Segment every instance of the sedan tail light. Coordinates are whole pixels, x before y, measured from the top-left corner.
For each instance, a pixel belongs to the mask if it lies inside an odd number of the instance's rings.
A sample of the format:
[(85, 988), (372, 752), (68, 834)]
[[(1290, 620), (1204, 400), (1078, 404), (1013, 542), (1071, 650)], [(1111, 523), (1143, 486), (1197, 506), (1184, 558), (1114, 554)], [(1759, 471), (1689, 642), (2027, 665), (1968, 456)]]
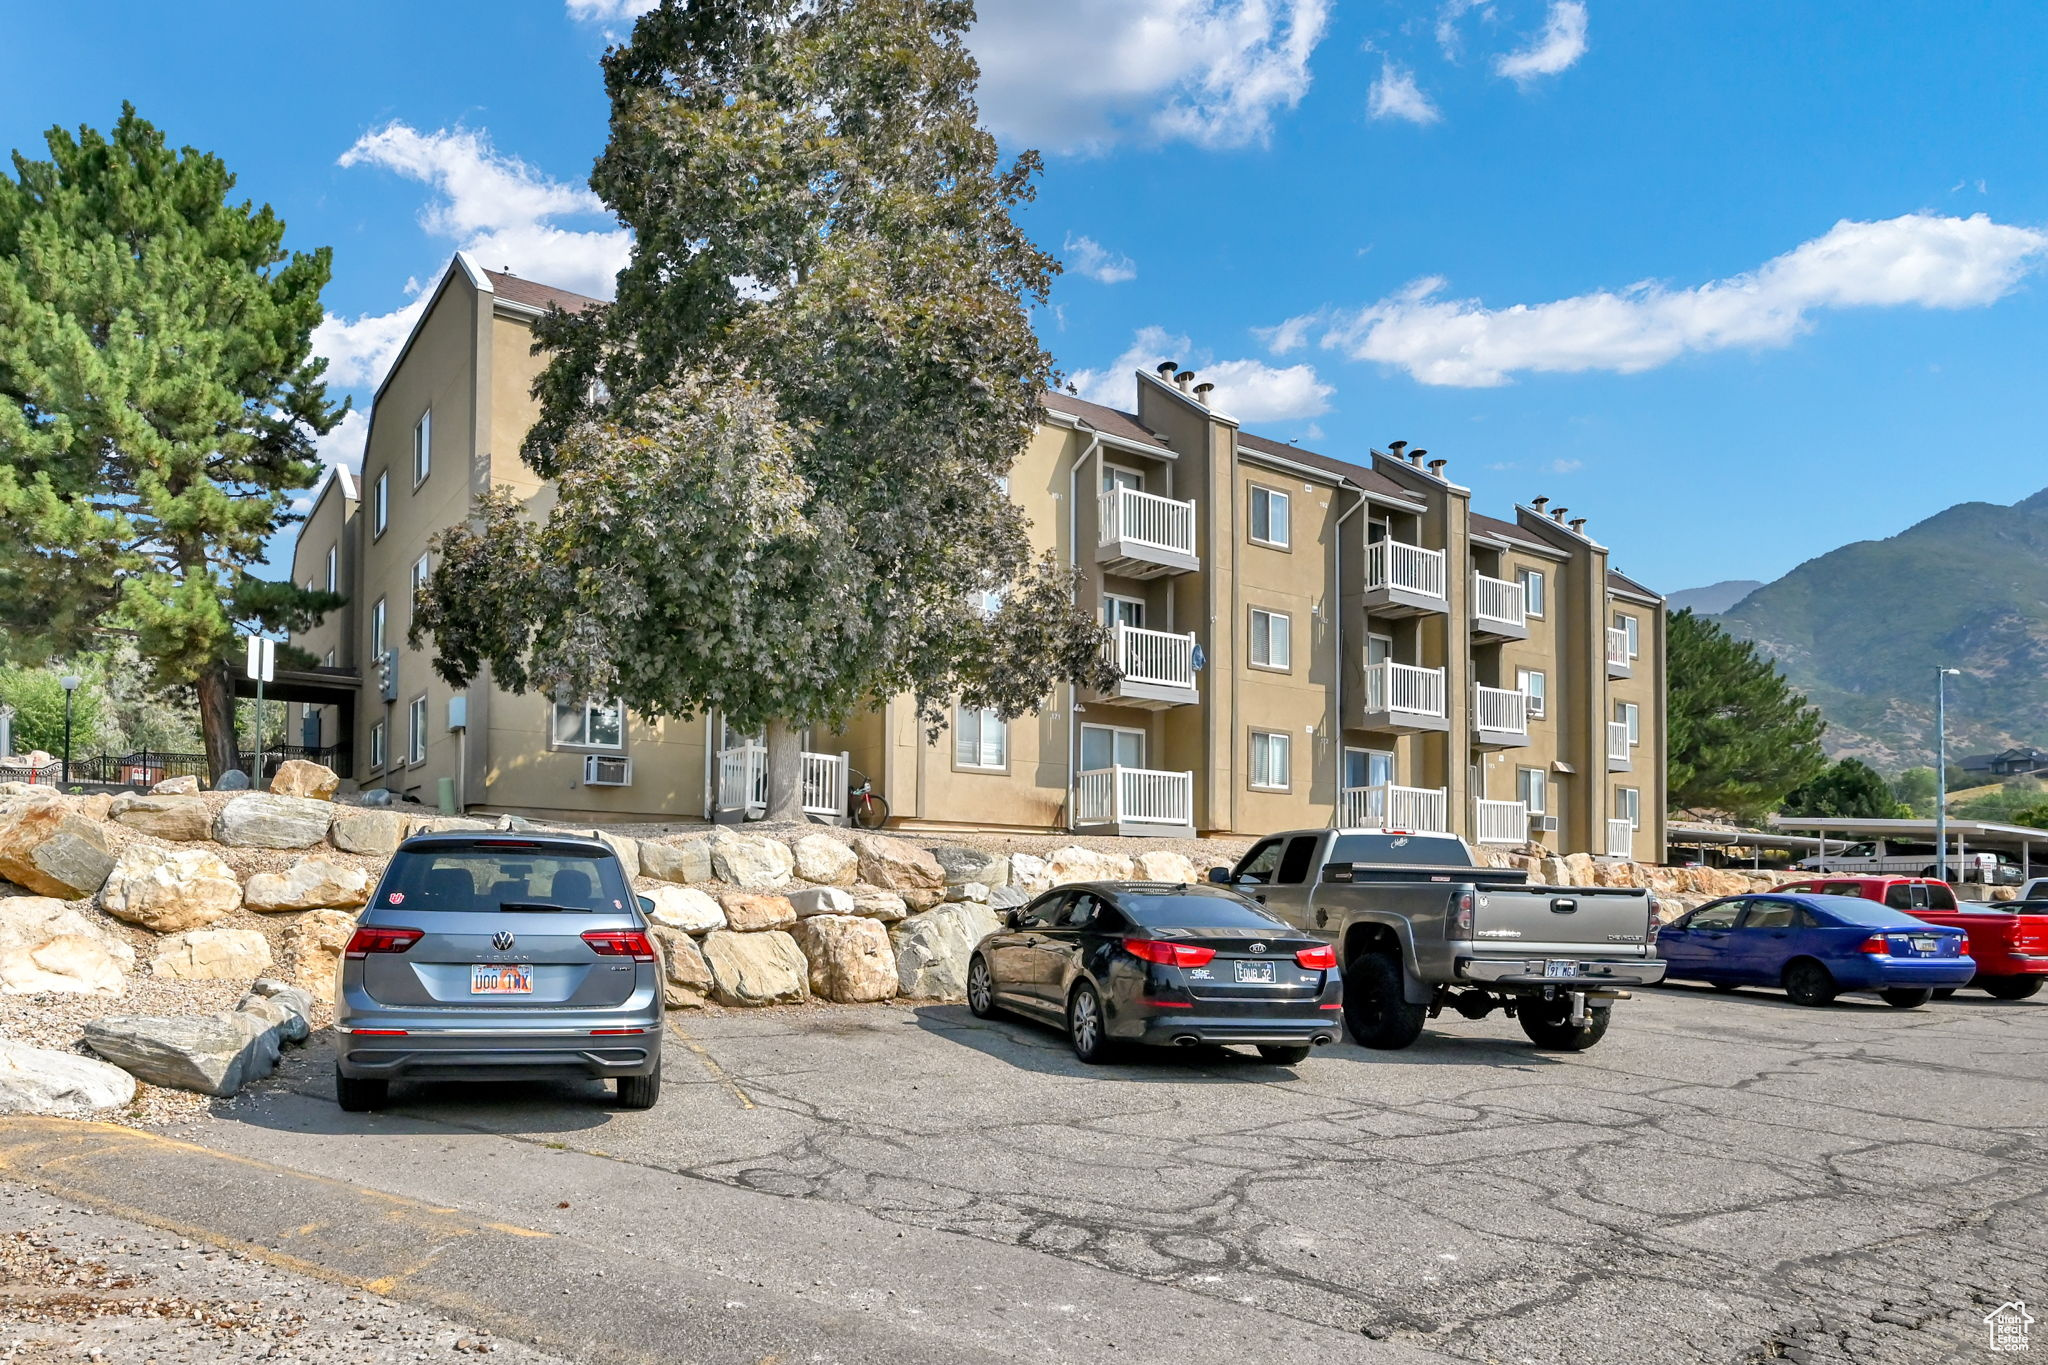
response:
[(599, 956), (629, 956), (636, 962), (655, 962), (654, 949), (647, 934), (640, 930), (589, 930), (580, 936)]
[(1890, 945), (1886, 936), (1881, 934), (1873, 934), (1864, 941), (1859, 950), (1865, 954), (1876, 955), (1889, 955), (1891, 951)]
[(1333, 946), (1325, 945), (1298, 950), (1295, 954), (1296, 961), (1303, 968), (1313, 970), (1334, 970), (1338, 964)]
[(390, 927), (359, 927), (354, 932), (345, 947), (344, 956), (350, 959), (360, 959), (374, 953), (404, 953), (424, 937), (424, 931), (414, 928)]
[(1161, 965), (1188, 967), (1207, 965), (1215, 956), (1215, 950), (1211, 948), (1175, 942), (1138, 938), (1127, 938), (1122, 941), (1124, 949), (1144, 961)]

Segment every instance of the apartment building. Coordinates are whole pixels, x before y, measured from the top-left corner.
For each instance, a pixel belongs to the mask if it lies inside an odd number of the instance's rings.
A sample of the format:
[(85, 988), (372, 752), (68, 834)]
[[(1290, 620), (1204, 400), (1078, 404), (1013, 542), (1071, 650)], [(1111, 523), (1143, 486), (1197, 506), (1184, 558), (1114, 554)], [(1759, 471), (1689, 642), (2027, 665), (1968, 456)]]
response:
[[(843, 814), (849, 771), (871, 779), (900, 825), (1179, 835), (1342, 823), (1457, 832), (1475, 841), (1660, 860), (1664, 846), (1665, 614), (1661, 597), (1615, 571), (1584, 520), (1539, 498), (1501, 519), (1477, 513), (1444, 462), (1398, 442), (1349, 462), (1241, 430), (1189, 371), (1135, 373), (1129, 411), (1057, 393), (1008, 478), (1035, 542), (1082, 570), (1082, 589), (1110, 627), (1122, 681), (1105, 693), (1058, 687), (1044, 710), (1013, 720), (957, 708), (948, 732), (929, 743), (907, 698), (806, 740), (805, 806), (822, 819)], [(577, 309), (596, 303), (456, 258), (376, 397), (360, 480), (338, 475), (321, 490), (293, 558), (301, 582), (335, 573), (352, 606), (294, 642), (361, 678), (356, 717), (337, 705), (295, 707), (308, 734), (349, 747), (356, 781), (432, 805), (599, 818), (742, 818), (761, 801), (761, 748), (713, 718), (650, 723), (607, 701), (513, 696), (482, 678), (456, 692), (406, 640), (413, 586), (429, 571), (432, 534), (465, 518), (484, 489), (506, 485), (542, 508), (548, 493), (516, 455), (533, 415), (531, 325), (550, 302)]]

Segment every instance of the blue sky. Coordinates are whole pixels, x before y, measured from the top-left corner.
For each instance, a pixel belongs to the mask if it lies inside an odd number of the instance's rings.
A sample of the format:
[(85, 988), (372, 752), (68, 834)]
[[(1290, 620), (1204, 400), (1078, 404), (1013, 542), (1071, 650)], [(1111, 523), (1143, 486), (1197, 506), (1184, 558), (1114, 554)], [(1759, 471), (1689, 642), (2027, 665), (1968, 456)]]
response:
[[(1200, 371), (1248, 426), (1346, 457), (1399, 437), (1428, 448), (1495, 513), (1541, 493), (1587, 516), (1623, 568), (1664, 589), (1778, 573), (1843, 541), (1889, 534), (1960, 499), (2010, 502), (2047, 485), (2048, 384), (2041, 382), (2048, 197), (2039, 162), (2048, 8), (2029, 0), (1952, 3), (1552, 0), (987, 0), (974, 42), (987, 70), (983, 107), (1008, 146), (1041, 146), (1048, 166), (1029, 226), (1070, 265), (1041, 323), (1046, 342), (1084, 391), (1128, 403), (1131, 365), (1165, 356)], [(35, 153), (49, 124), (107, 126), (127, 97), (176, 141), (215, 150), (289, 222), (291, 244), (336, 249), (323, 347), (361, 404), (404, 327), (412, 294), (464, 246), (491, 267), (599, 293), (627, 242), (582, 183), (606, 133), (596, 55), (629, 25), (635, 0), (535, 0), (271, 7), (221, 4), (57, 6), (0, 0), (0, 27), (17, 59), (0, 89), (0, 142)], [(328, 443), (335, 459), (358, 452), (356, 420)]]

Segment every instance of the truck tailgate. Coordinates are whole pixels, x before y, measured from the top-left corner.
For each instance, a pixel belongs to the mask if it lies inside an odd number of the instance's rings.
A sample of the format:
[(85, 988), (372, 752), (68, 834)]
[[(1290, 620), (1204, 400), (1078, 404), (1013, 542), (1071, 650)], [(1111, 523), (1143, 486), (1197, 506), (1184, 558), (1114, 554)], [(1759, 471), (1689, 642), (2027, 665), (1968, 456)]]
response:
[(1650, 899), (1642, 888), (1540, 887), (1479, 890), (1473, 916), (1473, 939), (1484, 950), (1498, 948), (1503, 957), (1532, 950), (1593, 955), (1642, 956), (1649, 952)]

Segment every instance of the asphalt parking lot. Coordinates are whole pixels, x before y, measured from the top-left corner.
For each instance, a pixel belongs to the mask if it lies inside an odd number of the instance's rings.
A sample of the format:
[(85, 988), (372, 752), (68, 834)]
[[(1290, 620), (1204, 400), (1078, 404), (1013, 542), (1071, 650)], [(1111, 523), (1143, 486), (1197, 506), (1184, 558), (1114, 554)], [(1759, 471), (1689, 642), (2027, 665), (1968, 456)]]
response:
[[(1021, 1021), (978, 1022), (959, 1006), (811, 1008), (673, 1016), (663, 1103), (648, 1114), (608, 1110), (594, 1087), (412, 1086), (385, 1115), (346, 1116), (334, 1109), (318, 1042), (271, 1083), (178, 1135), (193, 1142), (690, 1267), (778, 1304), (858, 1311), (964, 1358), (1103, 1359), (1424, 1359), (1525, 1362), (1950, 1361), (1986, 1355), (1983, 1315), (2009, 1299), (2048, 1300), (2048, 999), (2009, 1005), (1969, 994), (1906, 1013), (1857, 997), (1814, 1011), (1761, 991), (1728, 996), (1677, 986), (1629, 1002), (1602, 1045), (1585, 1054), (1536, 1053), (1510, 1021), (1445, 1023), (1402, 1054), (1336, 1046), (1289, 1070), (1223, 1052), (1165, 1054), (1099, 1069), (1079, 1065), (1056, 1034)], [(841, 1343), (820, 1358), (861, 1359), (864, 1347)]]

